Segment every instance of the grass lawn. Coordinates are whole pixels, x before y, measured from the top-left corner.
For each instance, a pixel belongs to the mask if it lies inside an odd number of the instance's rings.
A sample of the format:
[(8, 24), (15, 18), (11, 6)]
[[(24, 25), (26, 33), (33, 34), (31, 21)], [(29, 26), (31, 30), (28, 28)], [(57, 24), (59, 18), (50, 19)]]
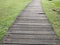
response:
[(50, 21), (58, 37), (59, 39), (60, 37), (60, 0), (54, 0), (50, 1), (48, 0), (42, 0), (43, 8), (46, 13), (46, 14)]
[(0, 0), (0, 38), (1, 40), (4, 35), (5, 35), (9, 28), (15, 20), (16, 18), (21, 12), (30, 1), (31, 3), (31, 0)]

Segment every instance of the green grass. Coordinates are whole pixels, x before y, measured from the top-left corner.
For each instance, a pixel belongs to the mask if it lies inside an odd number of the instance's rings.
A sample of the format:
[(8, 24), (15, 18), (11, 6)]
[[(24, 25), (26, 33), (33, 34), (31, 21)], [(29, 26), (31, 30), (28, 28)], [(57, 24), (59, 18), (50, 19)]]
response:
[[(42, 0), (42, 2), (43, 8), (46, 13), (46, 14), (50, 21), (59, 39), (60, 37), (60, 0), (51, 0), (53, 1), (46, 0)], [(54, 10), (56, 11), (53, 11)]]
[(30, 1), (31, 3), (31, 0), (0, 0), (0, 39), (2, 39), (2, 38), (7, 32), (10, 26), (12, 25), (16, 18), (21, 12)]

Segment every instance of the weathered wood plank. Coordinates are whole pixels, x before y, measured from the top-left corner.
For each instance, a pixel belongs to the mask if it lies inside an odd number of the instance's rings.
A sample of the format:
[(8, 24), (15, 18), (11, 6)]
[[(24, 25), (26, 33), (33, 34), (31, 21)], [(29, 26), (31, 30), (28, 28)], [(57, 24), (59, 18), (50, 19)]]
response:
[(31, 25), (50, 25), (52, 24), (46, 23), (42, 24), (44, 23), (13, 23), (18, 25), (22, 24)]
[(6, 43), (16, 43), (27, 44), (56, 44), (56, 40), (40, 40), (28, 39), (5, 39), (7, 40), (3, 42)]
[(36, 17), (40, 16), (38, 17), (43, 16), (47, 16), (44, 14), (39, 14), (40, 12), (39, 10), (39, 13), (32, 13), (34, 14), (30, 13), (29, 15), (25, 14), (28, 12), (24, 13), (26, 12), (21, 13), (23, 14), (18, 17), (24, 16), (23, 17), (27, 16), (25, 17)]
[[(45, 23), (43, 22), (48, 23), (50, 22), (45, 19), (19, 19), (18, 17), (18, 20), (17, 19), (16, 23), (19, 22), (19, 23), (21, 22), (25, 22), (29, 23), (27, 22), (34, 23), (32, 22), (37, 23)], [(19, 20), (21, 21), (17, 21)]]
[(56, 34), (52, 31), (12, 31), (7, 33), (14, 34), (32, 34), (36, 35), (43, 34)]
[(45, 28), (51, 28), (51, 25), (29, 25), (23, 24), (17, 25), (19, 24), (15, 24), (11, 27), (14, 28), (12, 27), (16, 28), (14, 27), (21, 28), (19, 27), (23, 28), (21, 27), (26, 28), (34, 28), (38, 27)]
[(37, 19), (35, 20), (40, 19), (48, 19), (46, 17), (42, 18), (44, 17), (20, 17), (17, 19)]
[(52, 40), (56, 39), (56, 35), (49, 34), (45, 35), (46, 34), (42, 35), (28, 35), (16, 34), (9, 34), (5, 37), (8, 39), (10, 38), (17, 39), (32, 39), (43, 40)]
[(52, 31), (52, 28), (46, 27), (42, 28), (44, 27), (24, 27), (26, 28), (20, 27), (21, 28), (15, 27), (17, 28), (12, 28), (8, 31)]
[(41, 21), (49, 22), (46, 20), (48, 19), (19, 19), (19, 17), (16, 21), (16, 23), (22, 21), (23, 21), (27, 22), (25, 21), (30, 22), (38, 22), (43, 23)]
[(39, 17), (35, 16), (33, 17), (32, 15), (31, 17), (29, 16), (27, 17), (17, 17), (20, 19), (47, 19), (46, 16), (37, 16)]

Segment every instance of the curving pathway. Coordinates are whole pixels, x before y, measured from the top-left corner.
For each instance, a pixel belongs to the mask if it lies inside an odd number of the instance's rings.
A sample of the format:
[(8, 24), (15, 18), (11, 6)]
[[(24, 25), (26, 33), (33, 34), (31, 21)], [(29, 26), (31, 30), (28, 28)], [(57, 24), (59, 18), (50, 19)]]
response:
[(53, 45), (51, 44), (55, 45), (57, 40), (56, 41), (57, 38), (54, 31), (53, 30), (53, 29), (49, 21), (48, 20), (48, 19), (43, 10), (40, 2), (42, 0), (32, 0), (32, 1), (26, 8), (17, 18), (15, 22), (10, 29), (5, 37), (4, 36), (3, 43), (6, 43), (3, 45), (9, 45), (7, 44), (12, 45), (26, 44), (49, 44)]

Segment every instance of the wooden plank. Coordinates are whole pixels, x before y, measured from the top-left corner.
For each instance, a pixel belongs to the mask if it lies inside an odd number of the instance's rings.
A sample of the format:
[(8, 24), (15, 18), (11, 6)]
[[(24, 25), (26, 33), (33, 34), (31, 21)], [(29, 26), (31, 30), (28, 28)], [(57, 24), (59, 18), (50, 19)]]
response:
[(5, 39), (7, 40), (3, 42), (6, 43), (16, 43), (27, 44), (56, 44), (56, 40), (40, 40), (28, 39)]
[(44, 27), (45, 28), (41, 27), (32, 27), (34, 28), (30, 27), (24, 27), (26, 28), (22, 27), (19, 27), (21, 28), (15, 27), (17, 28), (12, 28), (8, 31), (52, 31), (52, 28)]
[(17, 28), (37, 28), (35, 27), (40, 28), (38, 27), (45, 28), (51, 28), (51, 25), (29, 25), (23, 24), (17, 25), (19, 24), (15, 24), (11, 27), (14, 28), (12, 27)]
[(11, 31), (13, 32), (9, 32), (7, 33), (14, 34), (31, 34), (35, 35), (46, 34), (56, 34), (52, 31)]
[(50, 34), (44, 35), (25, 35), (17, 34), (19, 35), (15, 34), (9, 34), (5, 37), (7, 38), (10, 39), (8, 38), (19, 39), (33, 39), (37, 40), (35, 39), (40, 40), (51, 40), (56, 39), (56, 35), (50, 35), (52, 34), (48, 35)]
[(18, 25), (22, 24), (31, 25), (50, 25), (52, 24), (46, 23), (42, 24), (44, 23), (13, 23)]
[[(29, 17), (33, 17), (40, 16), (38, 17), (43, 16), (47, 16), (44, 14), (33, 13), (32, 15), (31, 11), (29, 15), (25, 13), (27, 13), (27, 12), (23, 12), (22, 15), (18, 16), (21, 17), (21, 16), (24, 17), (26, 16), (27, 17), (31, 16)], [(28, 12), (28, 13), (29, 13), (30, 12)]]
[(47, 21), (47, 19), (19, 19), (19, 18), (15, 21), (17, 22), (21, 21), (25, 21), (36, 22)]
[(35, 21), (31, 20), (19, 20), (21, 21), (16, 21), (16, 23), (49, 23), (49, 21), (45, 20), (33, 20)]
[(31, 19), (37, 19), (35, 20), (42, 19), (46, 19), (48, 18), (44, 18), (40, 17), (42, 18), (38, 17), (24, 17), (20, 18), (22, 17), (17, 18), (22, 20), (23, 19), (28, 19), (26, 20)]
[(47, 19), (46, 16), (37, 16), (39, 17), (35, 16), (33, 17), (32, 15), (31, 17), (29, 16), (27, 17), (17, 17), (20, 19)]

